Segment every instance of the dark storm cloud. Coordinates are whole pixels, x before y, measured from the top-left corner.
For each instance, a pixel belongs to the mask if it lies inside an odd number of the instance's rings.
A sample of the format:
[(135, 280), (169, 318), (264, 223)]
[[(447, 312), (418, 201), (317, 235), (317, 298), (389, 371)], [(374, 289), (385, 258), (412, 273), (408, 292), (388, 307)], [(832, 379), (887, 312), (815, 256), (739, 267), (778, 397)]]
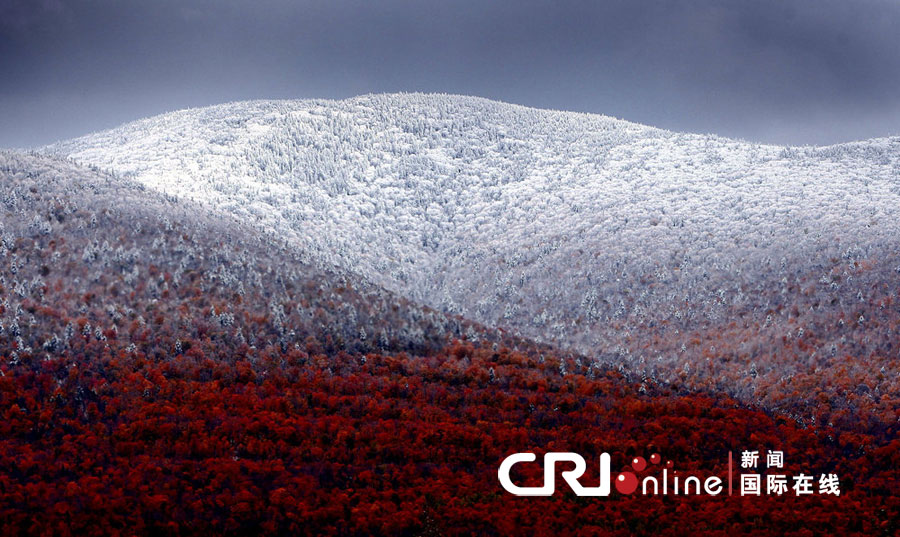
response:
[(0, 0), (0, 146), (27, 146), (76, 135), (167, 110), (248, 98), (346, 97), (362, 93), (388, 91), (438, 91), (478, 95), (535, 106), (604, 113), (677, 130), (712, 132), (762, 141), (823, 143), (900, 133), (900, 3), (889, 0), (710, 0), (544, 1), (532, 0), (431, 2), (415, 1), (157, 0)]

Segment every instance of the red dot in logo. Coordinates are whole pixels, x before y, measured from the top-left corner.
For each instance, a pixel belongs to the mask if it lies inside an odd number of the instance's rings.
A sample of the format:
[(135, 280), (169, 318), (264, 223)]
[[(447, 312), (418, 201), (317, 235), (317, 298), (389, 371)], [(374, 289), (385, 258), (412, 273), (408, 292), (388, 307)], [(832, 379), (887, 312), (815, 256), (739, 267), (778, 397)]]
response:
[(631, 463), (632, 468), (636, 471), (639, 472), (643, 471), (646, 467), (646, 460), (642, 457), (634, 457)]
[(670, 469), (674, 467), (674, 462), (670, 460), (666, 462), (666, 467)]
[(655, 453), (650, 456), (650, 462), (655, 465), (660, 463), (661, 462), (661, 458), (660, 454), (656, 453)]
[(637, 489), (638, 483), (637, 477), (632, 472), (624, 472), (619, 474), (615, 480), (615, 486), (618, 492), (625, 494), (632, 494)]

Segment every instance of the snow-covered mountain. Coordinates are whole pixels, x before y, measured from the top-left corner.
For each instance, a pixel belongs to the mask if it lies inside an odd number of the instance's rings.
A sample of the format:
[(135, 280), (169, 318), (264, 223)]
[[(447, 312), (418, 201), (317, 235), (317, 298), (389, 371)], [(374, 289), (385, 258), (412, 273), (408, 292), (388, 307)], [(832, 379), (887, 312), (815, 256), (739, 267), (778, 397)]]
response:
[(327, 352), (401, 350), (420, 351), (437, 347), (466, 332), (480, 336), (485, 334), (480, 328), (422, 306), (347, 273), (317, 269), (304, 263), (285, 242), (258, 234), (258, 230), (188, 202), (166, 197), (133, 182), (50, 157), (0, 151), (0, 343), (0, 365), (19, 362), (18, 353), (59, 358), (75, 331), (93, 328), (101, 342), (107, 332), (116, 333), (120, 346), (151, 354), (147, 347), (169, 340), (162, 348), (173, 350), (177, 338), (203, 340), (214, 327), (222, 332), (216, 342), (223, 350), (238, 348), (243, 341), (252, 346), (305, 347), (308, 337), (316, 339)]
[[(533, 109), (473, 97), (390, 93), (338, 101), (252, 101), (170, 113), (42, 149), (121, 174), (168, 195), (199, 202), (287, 239), (311, 262), (347, 269), (416, 301), (484, 323), (647, 370), (686, 373), (698, 367), (699, 356), (722, 354), (709, 344), (728, 326), (749, 331), (734, 336), (734, 349), (745, 372), (783, 338), (800, 337), (854, 313), (851, 307), (874, 299), (884, 285), (896, 285), (900, 236), (900, 138), (885, 138), (826, 147), (786, 147), (755, 144), (713, 136), (670, 132), (603, 116)], [(814, 343), (807, 369), (853, 343), (854, 335), (835, 332)]]
[[(635, 452), (663, 452), (671, 464), (649, 457), (648, 476), (673, 467), (684, 475), (721, 475), (723, 454), (737, 446), (787, 447), (789, 467), (846, 476), (838, 497), (774, 498), (766, 515), (773, 535), (797, 533), (796, 506), (805, 508), (803, 527), (844, 535), (895, 534), (889, 501), (898, 484), (900, 385), (894, 348), (900, 313), (891, 300), (898, 288), (876, 271), (850, 267), (854, 286), (883, 301), (844, 300), (847, 310), (866, 319), (801, 333), (796, 311), (815, 307), (816, 292), (788, 293), (771, 311), (776, 318), (784, 308), (799, 351), (814, 349), (816, 338), (838, 337), (877, 354), (876, 361), (839, 360), (838, 367), (821, 367), (823, 356), (792, 354), (808, 374), (771, 378), (762, 362), (723, 361), (692, 352), (687, 383), (656, 383), (516, 338), (510, 338), (413, 303), (350, 274), (315, 269), (298, 258), (295, 247), (220, 212), (153, 191), (136, 182), (49, 156), (0, 152), (0, 535), (114, 535), (127, 526), (131, 534), (250, 535), (323, 534), (327, 535), (516, 534), (495, 515), (515, 503), (509, 520), (524, 521), (530, 534), (624, 533), (640, 527), (663, 535), (668, 528), (713, 535), (727, 523), (730, 533), (759, 533), (759, 518), (747, 517), (746, 497), (693, 497), (671, 510), (671, 502), (650, 501), (651, 511), (636, 509), (627, 489), (618, 489), (606, 500), (612, 507), (583, 511), (570, 493), (551, 499), (555, 519), (540, 505), (509, 501), (498, 492), (497, 466), (512, 452), (553, 448), (576, 451), (593, 460), (610, 451), (625, 472), (638, 468)], [(724, 352), (745, 344), (739, 321), (720, 324), (721, 335), (703, 339)], [(780, 412), (767, 414), (737, 403), (726, 394), (735, 390), (746, 404), (761, 398)], [(642, 331), (648, 343), (660, 333), (648, 322)], [(726, 376), (745, 365), (751, 372), (742, 378)], [(817, 425), (804, 428), (784, 413)], [(686, 394), (704, 381), (715, 384)], [(742, 391), (750, 378), (755, 392)]]

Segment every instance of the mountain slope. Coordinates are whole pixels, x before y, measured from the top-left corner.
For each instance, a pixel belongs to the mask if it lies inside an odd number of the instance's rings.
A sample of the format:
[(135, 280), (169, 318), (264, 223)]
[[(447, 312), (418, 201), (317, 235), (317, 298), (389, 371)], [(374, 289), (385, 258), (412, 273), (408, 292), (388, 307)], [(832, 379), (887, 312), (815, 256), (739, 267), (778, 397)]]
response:
[[(744, 405), (720, 394), (688, 393), (526, 345), (521, 352), (493, 342), (447, 341), (463, 332), (490, 338), (490, 333), (409, 302), (357, 278), (305, 265), (289, 247), (227, 216), (149, 190), (131, 181), (48, 157), (0, 152), (0, 535), (568, 535), (647, 532), (661, 535), (747, 533), (772, 536), (804, 531), (857, 535), (896, 534), (899, 441), (894, 427), (868, 432), (866, 410), (838, 429), (823, 424), (810, 427)], [(789, 470), (840, 475), (841, 494), (765, 496), (640, 497), (617, 487), (610, 497), (588, 501), (568, 493), (526, 501), (503, 493), (496, 479), (501, 460), (514, 451), (572, 450), (593, 461), (610, 452), (617, 468), (659, 478), (663, 467), (650, 454), (662, 453), (682, 475), (713, 475), (727, 480), (726, 453), (753, 446), (788, 449)], [(516, 478), (536, 486), (543, 473), (536, 464)], [(898, 391), (886, 392), (884, 402), (896, 410)], [(635, 457), (650, 457), (650, 464), (640, 470)]]
[[(436, 95), (375, 95), (340, 101), (258, 101), (176, 112), (45, 148), (52, 152), (123, 174), (155, 190), (230, 213), (292, 243), (311, 264), (340, 267), (423, 304), (567, 347), (654, 377), (717, 389), (722, 384), (744, 398), (780, 405), (758, 389), (758, 376), (773, 382), (846, 366), (872, 390), (892, 389), (897, 380), (896, 352), (889, 344), (897, 311), (888, 305), (898, 280), (900, 215), (900, 138), (881, 139), (829, 147), (792, 148), (752, 144), (710, 136), (674, 133), (600, 116), (531, 109), (467, 97)], [(869, 378), (872, 366), (887, 371), (879, 381)], [(827, 397), (845, 399), (836, 388)]]
[[(82, 151), (114, 170), (134, 166), (128, 178), (43, 155), (0, 154), (0, 534), (343, 535), (809, 534), (894, 535), (899, 530), (900, 390), (898, 268), (893, 140), (822, 149), (778, 149), (776, 172), (740, 155), (753, 150), (736, 142), (674, 135), (604, 118), (534, 111), (479, 100), (426, 96), (383, 96), (338, 103), (256, 103), (181, 113), (129, 126)], [(592, 461), (609, 451), (616, 471), (659, 476), (662, 453), (679, 475), (732, 477), (730, 460), (746, 449), (764, 451), (785, 450), (786, 474), (839, 475), (841, 493), (739, 495), (666, 497), (630, 494), (617, 486), (609, 498), (586, 501), (567, 492), (530, 500), (506, 495), (496, 481), (498, 465), (512, 452), (572, 451)], [(407, 167), (406, 183), (389, 174), (346, 184), (296, 180), (278, 170), (298, 154), (337, 174), (369, 161)], [(558, 181), (577, 151), (592, 152), (582, 137), (624, 154), (643, 146), (671, 175), (643, 165), (605, 175), (573, 168)], [(405, 298), (413, 297), (587, 351), (588, 356), (563, 356), (546, 348), (508, 348), (493, 333)], [(496, 167), (495, 124), (516, 125), (516, 138), (541, 157), (514, 181)], [(679, 176), (670, 165), (679, 146), (692, 156), (704, 139), (736, 164), (702, 164), (716, 171), (744, 165), (746, 176)], [(314, 146), (305, 153), (288, 128), (260, 137), (260, 121), (289, 122), (284, 111), (318, 105), (335, 125), (300, 137)], [(459, 162), (478, 172), (469, 188), (439, 173), (450, 143), (460, 145)], [(390, 124), (437, 124), (448, 120), (448, 137), (390, 130)], [(544, 477), (540, 465), (525, 465), (516, 481), (535, 486)], [(211, 153), (201, 133), (236, 137)], [(374, 151), (380, 139), (399, 140), (396, 153)], [(313, 205), (287, 195), (293, 190), (319, 196)], [(443, 343), (466, 333), (488, 341)], [(379, 274), (377, 262), (406, 272)], [(541, 183), (543, 198), (529, 195)]]
[(202, 209), (193, 204), (164, 197), (133, 182), (48, 157), (0, 152), (0, 292), (0, 341), (10, 362), (57, 358), (81, 339), (100, 343), (113, 354), (126, 349), (132, 353), (145, 352), (143, 345), (149, 340), (170, 349), (173, 356), (180, 354), (178, 340), (205, 340), (211, 348), (248, 346), (248, 352), (261, 352), (268, 344), (314, 352), (393, 350), (420, 350), (441, 346), (467, 328), (473, 336), (480, 333), (476, 327), (415, 304), (353, 276), (309, 267), (281, 242), (260, 235), (256, 229)]

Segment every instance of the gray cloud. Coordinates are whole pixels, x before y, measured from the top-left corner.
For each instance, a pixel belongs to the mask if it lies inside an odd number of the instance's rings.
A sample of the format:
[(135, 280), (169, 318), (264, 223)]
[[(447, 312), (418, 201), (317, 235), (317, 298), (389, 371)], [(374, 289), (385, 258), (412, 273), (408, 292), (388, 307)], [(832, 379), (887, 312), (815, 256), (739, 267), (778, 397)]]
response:
[(167, 110), (249, 98), (346, 97), (361, 93), (387, 91), (439, 91), (472, 94), (535, 106), (603, 113), (677, 130), (710, 132), (762, 141), (798, 143), (825, 143), (900, 133), (900, 4), (886, 0), (733, 0), (494, 1), (461, 0), (457, 2), (316, 0), (303, 1), (167, 0), (136, 2), (117, 0), (71, 0), (67, 2), (0, 0), (0, 146), (27, 146), (76, 135)]
[(64, 12), (64, 5), (61, 0), (0, 0), (0, 29), (4, 32), (17, 32), (26, 31), (36, 24), (40, 23), (48, 16), (58, 15)]

